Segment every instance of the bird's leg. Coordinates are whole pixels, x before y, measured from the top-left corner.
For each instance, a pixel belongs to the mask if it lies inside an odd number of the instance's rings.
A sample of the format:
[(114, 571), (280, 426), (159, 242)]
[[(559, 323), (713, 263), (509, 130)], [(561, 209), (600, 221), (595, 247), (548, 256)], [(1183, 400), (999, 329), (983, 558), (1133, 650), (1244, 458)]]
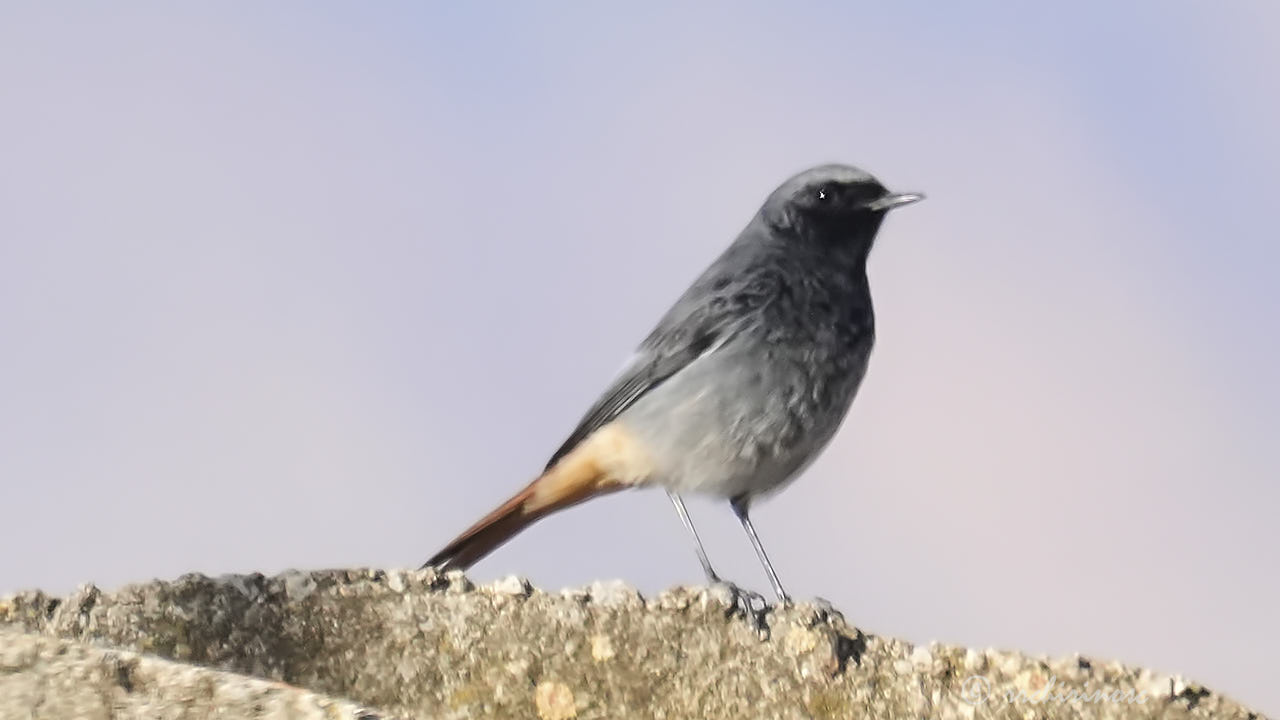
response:
[(779, 601), (784, 604), (788, 604), (792, 601), (785, 591), (750, 521), (748, 512), (749, 498), (743, 494), (730, 500), (731, 507), (738, 518), (767, 574)]
[(709, 583), (726, 587), (733, 598), (735, 606), (741, 605), (742, 610), (753, 617), (758, 617), (767, 605), (765, 598), (759, 594), (739, 587), (734, 583), (724, 580), (716, 573), (709, 560), (699, 536), (693, 524), (681, 497), (673, 491), (666, 491), (682, 522), (689, 532), (695, 543), (695, 550)]
[(669, 489), (667, 493), (675, 508), (683, 524), (691, 535), (695, 543), (695, 551), (709, 582), (713, 584), (718, 584), (723, 582), (713, 568), (709, 560), (699, 536), (693, 524), (681, 497)]

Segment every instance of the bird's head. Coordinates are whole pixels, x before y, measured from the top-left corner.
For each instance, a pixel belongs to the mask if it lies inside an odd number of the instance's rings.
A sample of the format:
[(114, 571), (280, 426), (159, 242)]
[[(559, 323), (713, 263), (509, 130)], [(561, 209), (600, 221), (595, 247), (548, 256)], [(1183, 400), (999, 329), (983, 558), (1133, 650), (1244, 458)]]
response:
[(790, 178), (772, 193), (761, 210), (764, 219), (778, 231), (834, 241), (842, 239), (870, 241), (887, 211), (921, 200), (924, 196), (918, 193), (894, 193), (887, 190), (875, 177), (864, 171), (848, 165), (830, 164), (811, 168)]

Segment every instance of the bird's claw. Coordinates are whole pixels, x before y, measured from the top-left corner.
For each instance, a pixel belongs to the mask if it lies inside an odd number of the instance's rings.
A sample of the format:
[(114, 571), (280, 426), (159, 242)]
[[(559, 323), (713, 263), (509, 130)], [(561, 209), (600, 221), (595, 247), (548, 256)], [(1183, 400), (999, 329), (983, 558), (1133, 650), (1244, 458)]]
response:
[(726, 612), (726, 616), (741, 615), (749, 619), (758, 630), (767, 629), (766, 616), (770, 609), (770, 605), (764, 595), (753, 591), (742, 588), (731, 582), (717, 579), (713, 584), (729, 595), (729, 604)]

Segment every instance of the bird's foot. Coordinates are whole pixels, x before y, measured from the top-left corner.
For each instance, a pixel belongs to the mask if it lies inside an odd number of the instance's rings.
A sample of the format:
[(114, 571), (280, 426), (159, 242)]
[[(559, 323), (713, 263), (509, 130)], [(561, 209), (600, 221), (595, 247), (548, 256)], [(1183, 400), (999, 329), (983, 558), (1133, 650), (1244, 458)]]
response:
[(713, 581), (713, 587), (729, 595), (726, 611), (726, 616), (740, 615), (748, 619), (758, 631), (767, 631), (767, 615), (770, 609), (769, 603), (764, 595), (741, 587), (731, 582), (717, 578)]

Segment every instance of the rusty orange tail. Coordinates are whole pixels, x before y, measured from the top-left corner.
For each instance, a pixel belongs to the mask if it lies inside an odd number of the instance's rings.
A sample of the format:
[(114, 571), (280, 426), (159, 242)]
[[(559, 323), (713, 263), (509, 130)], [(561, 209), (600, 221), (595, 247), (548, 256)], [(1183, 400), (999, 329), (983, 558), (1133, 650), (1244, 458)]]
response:
[(630, 455), (622, 451), (630, 449), (629, 437), (621, 435), (621, 429), (610, 428), (607, 432), (597, 433), (514, 496), (484, 517), (429, 559), (422, 567), (435, 567), (440, 570), (467, 569), (530, 525), (545, 516), (593, 497), (623, 489), (637, 481), (640, 476), (632, 451)]
[(487, 555), (545, 514), (527, 512), (525, 506), (535, 492), (536, 480), (531, 484), (477, 522), (429, 559), (422, 568), (433, 566), (440, 570), (457, 569), (466, 569)]

